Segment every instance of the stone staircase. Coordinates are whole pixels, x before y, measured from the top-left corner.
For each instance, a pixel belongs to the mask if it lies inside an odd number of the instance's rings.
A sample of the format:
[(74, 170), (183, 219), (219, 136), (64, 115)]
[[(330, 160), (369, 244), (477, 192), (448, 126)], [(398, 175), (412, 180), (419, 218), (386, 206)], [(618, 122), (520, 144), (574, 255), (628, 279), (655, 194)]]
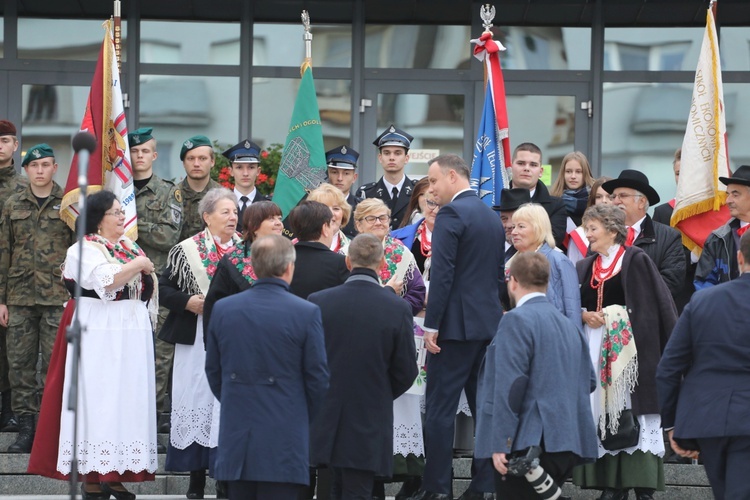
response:
[[(68, 492), (68, 486), (66, 482), (26, 474), (28, 454), (9, 454), (4, 452), (15, 439), (16, 433), (0, 433), (0, 499), (21, 496), (25, 498), (63, 498)], [(708, 500), (713, 498), (703, 467), (696, 465), (687, 465), (665, 464), (665, 477), (668, 491), (656, 494), (656, 499), (693, 500)], [(150, 500), (183, 498), (188, 486), (189, 478), (187, 474), (177, 474), (164, 471), (165, 454), (159, 456), (159, 468), (154, 482), (128, 484), (127, 487), (136, 494), (148, 496)], [(468, 487), (470, 474), (470, 459), (457, 457), (454, 461), (454, 497), (457, 498)], [(590, 500), (598, 498), (599, 492), (582, 490), (566, 483), (563, 494), (575, 499)], [(386, 486), (386, 494), (392, 498), (399, 489), (400, 484), (394, 483)], [(209, 480), (206, 489), (207, 498), (215, 495), (213, 481)], [(168, 435), (160, 433), (159, 440), (164, 444), (168, 443)]]

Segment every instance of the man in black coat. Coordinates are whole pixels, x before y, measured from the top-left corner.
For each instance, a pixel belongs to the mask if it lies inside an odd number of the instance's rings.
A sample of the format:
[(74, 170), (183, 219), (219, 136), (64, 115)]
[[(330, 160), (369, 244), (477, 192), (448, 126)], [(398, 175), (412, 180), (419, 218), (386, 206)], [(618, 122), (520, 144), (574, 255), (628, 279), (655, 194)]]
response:
[(556, 245), (561, 248), (566, 233), (567, 221), (567, 213), (564, 201), (560, 197), (551, 196), (547, 188), (540, 179), (543, 172), (541, 149), (534, 144), (526, 142), (517, 146), (514, 151), (511, 164), (512, 181), (511, 188), (524, 188), (530, 190), (531, 202), (542, 205), (549, 216)]
[(382, 243), (371, 234), (359, 234), (351, 243), (346, 261), (352, 272), (346, 284), (313, 294), (307, 299), (321, 308), (330, 375), (330, 388), (322, 402), (322, 407), (311, 427), (312, 464), (333, 467), (336, 499), (371, 499), (374, 476), (391, 476), (393, 466), (393, 401), (411, 387), (417, 375), (412, 313), (409, 304), (379, 283), (378, 272), (384, 261)]
[(344, 256), (332, 251), (330, 247), (335, 233), (331, 226), (332, 214), (330, 208), (319, 202), (305, 200), (295, 207), (290, 213), (288, 218), (295, 235), (299, 240), (295, 246), (296, 254), (295, 270), (290, 288), (292, 293), (306, 300), (311, 293), (343, 284), (349, 275)]

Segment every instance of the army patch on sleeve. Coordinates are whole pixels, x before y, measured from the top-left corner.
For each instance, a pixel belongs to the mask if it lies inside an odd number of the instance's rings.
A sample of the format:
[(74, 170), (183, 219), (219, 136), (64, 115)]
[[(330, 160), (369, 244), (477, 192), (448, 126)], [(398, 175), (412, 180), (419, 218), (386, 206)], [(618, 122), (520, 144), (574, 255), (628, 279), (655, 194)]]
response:
[[(181, 223), (182, 215), (182, 206), (171, 203), (169, 206), (172, 220), (175, 225), (179, 225)], [(177, 198), (177, 196), (174, 197)]]
[(176, 189), (174, 193), (175, 200), (179, 203), (181, 204), (183, 200), (181, 192), (179, 189)]

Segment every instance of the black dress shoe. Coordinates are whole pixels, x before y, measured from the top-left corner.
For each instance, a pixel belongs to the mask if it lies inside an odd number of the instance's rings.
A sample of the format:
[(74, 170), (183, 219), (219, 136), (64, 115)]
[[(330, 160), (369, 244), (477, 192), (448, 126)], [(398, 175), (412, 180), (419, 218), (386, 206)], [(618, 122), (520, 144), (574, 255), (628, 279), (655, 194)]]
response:
[(437, 493), (421, 490), (408, 500), (452, 500), (453, 498), (451, 493), (447, 494)]
[(103, 492), (100, 487), (99, 490), (94, 492), (90, 492), (86, 490), (86, 483), (81, 483), (81, 492), (83, 500), (104, 500), (110, 498), (110, 494)]
[(203, 470), (190, 471), (190, 481), (188, 490), (185, 496), (189, 499), (204, 499), (204, 494), (206, 479), (206, 472), (207, 471)]
[(478, 492), (473, 490), (467, 489), (459, 498), (458, 500), (494, 500), (495, 496), (494, 493)]
[(115, 499), (120, 500), (135, 500), (136, 496), (135, 494), (129, 491), (120, 483), (114, 483), (102, 482), (101, 485), (102, 492), (106, 494), (108, 499), (111, 494)]
[(422, 478), (418, 476), (411, 476), (406, 478), (402, 485), (402, 486), (395, 496), (395, 500), (407, 500), (419, 491), (422, 482)]
[(654, 500), (655, 489), (635, 488), (636, 500)]
[(602, 494), (599, 498), (599, 500), (628, 500), (629, 490), (608, 489), (610, 488), (604, 490)]

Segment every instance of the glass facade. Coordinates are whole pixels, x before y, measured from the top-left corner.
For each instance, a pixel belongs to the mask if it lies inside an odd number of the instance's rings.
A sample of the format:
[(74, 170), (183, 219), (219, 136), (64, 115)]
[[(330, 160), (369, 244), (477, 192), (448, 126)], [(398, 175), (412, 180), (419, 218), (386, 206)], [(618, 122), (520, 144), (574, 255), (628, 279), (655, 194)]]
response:
[[(18, 58), (23, 59), (40, 59), (93, 61), (97, 60), (105, 31), (102, 25), (103, 21), (72, 19), (48, 19), (26, 18), (20, 17), (18, 21)], [(121, 24), (122, 34), (122, 61), (127, 60), (126, 40), (127, 32), (127, 21), (123, 20)]]
[[(305, 49), (303, 41), (304, 30), (302, 24), (256, 23), (253, 28), (253, 66), (286, 66), (299, 67), (305, 56)], [(352, 68), (352, 25), (315, 25), (312, 29), (313, 36), (312, 51), (313, 67)]]
[(240, 61), (240, 24), (197, 22), (182, 22), (148, 21), (141, 21), (140, 58), (142, 63), (175, 64), (239, 65)]

